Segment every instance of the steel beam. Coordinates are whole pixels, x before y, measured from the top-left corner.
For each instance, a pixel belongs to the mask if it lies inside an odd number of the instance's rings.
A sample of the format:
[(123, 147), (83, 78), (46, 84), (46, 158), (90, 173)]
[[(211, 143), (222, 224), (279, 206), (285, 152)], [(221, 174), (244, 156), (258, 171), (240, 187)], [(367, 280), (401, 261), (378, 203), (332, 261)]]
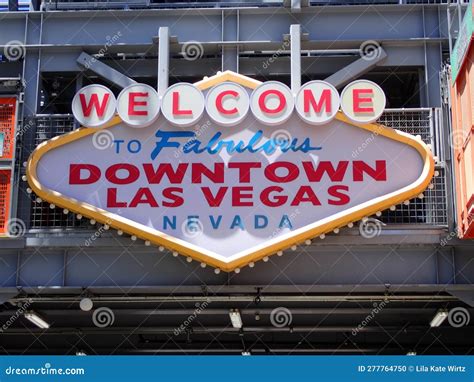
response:
[(124, 88), (137, 82), (118, 71), (99, 61), (94, 57), (84, 52), (77, 58), (77, 63), (81, 65), (84, 69), (92, 71), (101, 77), (109, 82), (114, 84), (121, 88)]
[(336, 88), (340, 88), (355, 79), (368, 72), (386, 59), (387, 55), (384, 49), (377, 44), (374, 44), (372, 51), (369, 51), (365, 54), (362, 47), (361, 52), (361, 58), (352, 63), (328, 77), (324, 80), (336, 87)]

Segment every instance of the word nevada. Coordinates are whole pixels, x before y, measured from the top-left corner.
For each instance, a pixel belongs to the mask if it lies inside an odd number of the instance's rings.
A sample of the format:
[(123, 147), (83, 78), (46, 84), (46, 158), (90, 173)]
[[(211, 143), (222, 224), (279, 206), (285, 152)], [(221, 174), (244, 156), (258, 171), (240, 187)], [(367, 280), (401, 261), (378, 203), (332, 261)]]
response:
[(161, 97), (151, 86), (143, 84), (134, 84), (123, 89), (117, 98), (110, 89), (101, 85), (90, 85), (83, 88), (74, 96), (72, 108), (75, 117), (84, 127), (95, 128), (104, 126), (117, 114), (125, 124), (135, 128), (149, 127), (158, 119), (160, 114), (171, 124), (178, 127), (189, 127), (198, 122), (205, 112), (214, 123), (223, 126), (234, 126), (240, 124), (250, 112), (256, 120), (267, 126), (276, 126), (288, 121), (294, 110), (304, 122), (313, 125), (322, 125), (331, 122), (340, 110), (354, 123), (370, 123), (378, 119), (384, 111), (386, 100), (383, 90), (375, 83), (365, 80), (358, 80), (351, 83), (344, 88), (340, 95), (334, 86), (326, 82), (317, 80), (305, 83), (295, 95), (284, 83), (273, 81), (262, 83), (251, 91), (238, 83), (226, 82), (215, 85), (204, 93), (195, 84), (179, 83), (168, 88)]

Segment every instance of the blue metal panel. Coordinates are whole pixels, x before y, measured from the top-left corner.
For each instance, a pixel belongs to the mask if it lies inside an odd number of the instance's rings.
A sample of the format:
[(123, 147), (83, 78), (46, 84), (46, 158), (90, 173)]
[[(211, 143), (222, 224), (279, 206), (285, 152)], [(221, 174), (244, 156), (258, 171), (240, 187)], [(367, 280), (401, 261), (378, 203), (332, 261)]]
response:
[(27, 287), (32, 286), (63, 286), (64, 258), (63, 251), (48, 251), (43, 254), (41, 249), (40, 249), (36, 251), (23, 253), (20, 258), (19, 285)]

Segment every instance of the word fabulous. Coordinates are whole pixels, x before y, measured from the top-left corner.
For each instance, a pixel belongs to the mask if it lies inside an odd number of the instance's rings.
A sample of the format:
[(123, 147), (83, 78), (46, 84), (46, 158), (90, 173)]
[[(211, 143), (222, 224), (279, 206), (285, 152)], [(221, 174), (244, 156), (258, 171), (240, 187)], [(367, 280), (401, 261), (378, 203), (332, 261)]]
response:
[(314, 125), (323, 125), (334, 119), (339, 109), (354, 123), (370, 123), (378, 119), (384, 110), (386, 101), (384, 93), (380, 87), (371, 81), (359, 80), (348, 84), (340, 94), (332, 85), (323, 81), (313, 81), (305, 83), (295, 95), (284, 83), (272, 81), (263, 83), (251, 91), (236, 83), (226, 82), (217, 85), (203, 92), (192, 84), (178, 83), (168, 88), (161, 98), (151, 86), (143, 84), (135, 84), (125, 87), (116, 99), (111, 90), (101, 85), (89, 85), (80, 90), (74, 97), (72, 108), (75, 117), (83, 126), (93, 128), (100, 127), (108, 123), (117, 113), (124, 123), (135, 128), (147, 127), (157, 120), (160, 114), (170, 123), (178, 127), (188, 127), (198, 122), (205, 111), (211, 120), (222, 126), (233, 126), (242, 122), (250, 112), (262, 124), (270, 126), (280, 125), (290, 118), (294, 110), (304, 122)]

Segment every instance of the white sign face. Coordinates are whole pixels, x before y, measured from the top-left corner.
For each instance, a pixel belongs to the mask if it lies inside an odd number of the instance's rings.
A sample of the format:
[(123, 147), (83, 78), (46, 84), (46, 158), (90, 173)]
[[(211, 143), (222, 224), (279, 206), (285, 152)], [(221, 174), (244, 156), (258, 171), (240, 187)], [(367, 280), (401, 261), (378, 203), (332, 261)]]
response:
[[(282, 105), (286, 90), (273, 82), (270, 88), (259, 86), (252, 94), (252, 101), (263, 104), (263, 109), (276, 110), (277, 117), (260, 115), (261, 107), (248, 114), (238, 125), (227, 127), (213, 121), (222, 117), (207, 112), (191, 126), (170, 122), (169, 118), (180, 117), (159, 118), (147, 128), (135, 129), (118, 120), (114, 126), (101, 130), (81, 130), (53, 141), (33, 154), (28, 166), (28, 174), (31, 186), (43, 199), (101, 222), (111, 221), (109, 225), (226, 270), (231, 270), (324, 233), (418, 195), (428, 184), (433, 170), (432, 161), (424, 144), (414, 138), (379, 125), (355, 126), (341, 113), (324, 125), (315, 125), (304, 122), (304, 117), (295, 112), (287, 115), (293, 104)], [(228, 110), (238, 109), (239, 116), (247, 114), (241, 86), (224, 85), (204, 90), (208, 104), (223, 103), (215, 109)], [(307, 86), (317, 96), (310, 106), (327, 107), (321, 101), (322, 91), (329, 88), (331, 107), (336, 109), (338, 103), (329, 87), (318, 83)], [(173, 110), (192, 110), (194, 118), (202, 113), (186, 98), (186, 102), (175, 106)], [(174, 89), (170, 88), (162, 104), (163, 114), (170, 112)], [(333, 109), (326, 112), (306, 115), (314, 124), (316, 118), (332, 118)], [(271, 118), (283, 118), (287, 122), (277, 127), (268, 125)], [(195, 91), (185, 85), (179, 91)]]
[(92, 128), (101, 127), (110, 121), (114, 116), (116, 108), (116, 99), (114, 95), (107, 87), (100, 85), (90, 85), (81, 89), (74, 97), (72, 103), (72, 110), (75, 117), (81, 125)]

